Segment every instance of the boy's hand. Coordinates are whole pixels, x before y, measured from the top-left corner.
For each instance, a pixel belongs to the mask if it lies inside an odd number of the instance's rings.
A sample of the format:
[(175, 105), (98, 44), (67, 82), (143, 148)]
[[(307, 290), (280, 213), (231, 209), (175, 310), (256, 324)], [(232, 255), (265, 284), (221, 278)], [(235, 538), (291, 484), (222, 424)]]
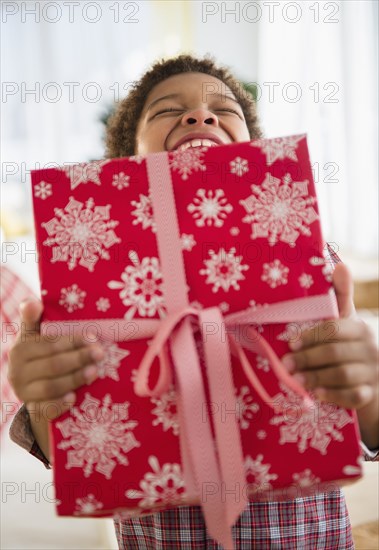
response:
[(322, 322), (313, 329), (302, 332), (301, 339), (289, 344), (294, 352), (283, 357), (283, 362), (298, 381), (308, 389), (314, 392), (317, 398), (324, 401), (332, 402), (341, 407), (361, 409), (378, 399), (379, 391), (379, 375), (378, 362), (379, 354), (373, 333), (365, 323), (354, 317), (355, 311), (353, 303), (353, 285), (351, 276), (345, 265), (337, 263), (333, 275), (333, 282), (336, 293), (340, 315), (339, 319)]
[(8, 377), (14, 391), (18, 398), (25, 403), (29, 413), (35, 414), (36, 408), (45, 413), (49, 420), (56, 418), (71, 407), (75, 400), (74, 390), (84, 384), (88, 384), (97, 378), (97, 372), (96, 361), (102, 360), (103, 352), (99, 344), (88, 344), (80, 336), (62, 337), (53, 341), (47, 337), (40, 334), (40, 319), (42, 312), (42, 303), (38, 301), (27, 301), (20, 306), (21, 318), (21, 329), (15, 343), (10, 350)]

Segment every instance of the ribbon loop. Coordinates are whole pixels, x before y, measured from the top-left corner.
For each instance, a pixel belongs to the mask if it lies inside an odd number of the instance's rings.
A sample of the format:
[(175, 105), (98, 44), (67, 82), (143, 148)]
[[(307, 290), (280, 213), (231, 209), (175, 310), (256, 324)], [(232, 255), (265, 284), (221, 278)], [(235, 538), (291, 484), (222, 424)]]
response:
[[(254, 352), (266, 358), (269, 362), (278, 379), (281, 381), (303, 400), (302, 403), (305, 410), (311, 409), (314, 403), (306, 391), (286, 370), (272, 347), (263, 336), (250, 326), (248, 326), (247, 331), (249, 338), (243, 336), (240, 344), (232, 333), (228, 334), (234, 353), (238, 357), (243, 370), (251, 385), (265, 403), (273, 409), (277, 409), (277, 405), (274, 405), (273, 397), (269, 395), (251, 365), (243, 349), (243, 346)], [(248, 340), (248, 346), (245, 344)]]
[[(162, 320), (154, 337), (144, 355), (138, 370), (138, 375), (135, 381), (134, 388), (136, 395), (141, 396), (158, 396), (167, 391), (171, 382), (171, 370), (167, 351), (165, 344), (172, 334), (177, 324), (186, 316), (192, 314), (197, 314), (197, 310), (190, 307), (186, 307), (174, 313), (169, 314), (166, 318)], [(154, 389), (150, 390), (148, 387), (148, 379), (150, 370), (155, 357), (159, 355), (160, 359), (160, 369), (158, 381)]]

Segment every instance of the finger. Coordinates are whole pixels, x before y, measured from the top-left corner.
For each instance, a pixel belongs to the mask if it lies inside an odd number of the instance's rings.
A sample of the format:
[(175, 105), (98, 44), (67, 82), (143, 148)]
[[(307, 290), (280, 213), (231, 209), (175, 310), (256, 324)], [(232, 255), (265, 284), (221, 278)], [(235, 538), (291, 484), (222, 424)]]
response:
[(340, 317), (343, 318), (347, 317), (354, 313), (353, 293), (354, 289), (352, 276), (346, 265), (341, 262), (336, 265), (333, 274), (332, 278), (337, 300)]
[(314, 390), (314, 395), (318, 400), (334, 404), (340, 407), (348, 409), (360, 409), (369, 403), (373, 399), (374, 391), (372, 387), (368, 385), (360, 385), (353, 388), (343, 389), (334, 389), (318, 388)]
[(20, 384), (29, 384), (34, 381), (53, 378), (62, 377), (88, 365), (93, 364), (101, 360), (104, 356), (104, 352), (98, 344), (94, 344), (89, 347), (83, 347), (79, 349), (58, 354), (50, 355), (44, 359), (39, 358), (28, 363), (26, 368), (20, 374)]
[(36, 336), (35, 341), (29, 340), (27, 342), (28, 346), (25, 346), (25, 341), (20, 336), (19, 340), (12, 349), (12, 353), (19, 361), (31, 361), (44, 358), (54, 354), (58, 354), (88, 346), (90, 344), (81, 336), (77, 334), (76, 335), (64, 336), (59, 336), (58, 338), (54, 338), (47, 336)]
[(357, 363), (370, 362), (374, 359), (369, 347), (365, 341), (360, 340), (356, 341), (340, 342), (329, 344), (324, 344), (304, 349), (291, 354), (287, 354), (281, 358), (289, 373), (297, 370), (301, 371), (310, 370), (321, 368), (328, 368), (332, 365), (336, 365), (355, 362)]
[(289, 342), (289, 346), (293, 351), (305, 348), (327, 343), (332, 343), (340, 341), (356, 341), (371, 338), (371, 334), (369, 328), (363, 321), (356, 319), (336, 319), (319, 322), (314, 328), (306, 330), (300, 330), (298, 335), (295, 340)]
[(24, 338), (32, 339), (40, 333), (40, 319), (43, 311), (43, 307), (42, 302), (34, 299), (29, 299), (22, 302), (19, 309), (21, 318), (20, 335)]
[(31, 383), (25, 386), (24, 390), (23, 401), (26, 403), (30, 401), (35, 402), (54, 400), (62, 398), (67, 394), (84, 385), (89, 385), (99, 376), (99, 369), (94, 365), (89, 365), (84, 368), (76, 370), (64, 376), (47, 379), (47, 378), (31, 382)]
[(330, 389), (336, 389), (353, 388), (356, 386), (367, 384), (372, 384), (374, 377), (373, 369), (368, 366), (361, 363), (350, 363), (331, 367), (298, 372), (293, 375), (296, 380), (308, 390), (312, 390), (319, 387)]
[(71, 392), (59, 399), (55, 400), (44, 401), (38, 402), (30, 402), (25, 405), (28, 411), (30, 416), (34, 418), (36, 422), (47, 420), (54, 420), (72, 408), (76, 400), (76, 396), (75, 392)]

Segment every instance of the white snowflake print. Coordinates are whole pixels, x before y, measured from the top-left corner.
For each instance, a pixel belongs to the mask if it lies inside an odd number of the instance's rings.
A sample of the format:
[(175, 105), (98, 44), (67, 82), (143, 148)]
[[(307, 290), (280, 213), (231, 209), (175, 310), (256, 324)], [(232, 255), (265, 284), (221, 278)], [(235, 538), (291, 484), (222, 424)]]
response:
[(86, 294), (86, 292), (80, 289), (77, 284), (74, 284), (69, 287), (61, 289), (61, 297), (60, 295), (59, 305), (63, 306), (70, 314), (78, 309), (84, 309), (84, 301)]
[(130, 354), (130, 352), (117, 346), (114, 342), (104, 341), (101, 344), (104, 352), (104, 356), (101, 362), (97, 362), (99, 378), (103, 378), (108, 377), (116, 381), (120, 381), (119, 380), (118, 368), (120, 367), (122, 360)]
[(310, 288), (313, 284), (314, 283), (313, 278), (310, 274), (302, 273), (302, 275), (298, 278), (300, 286), (303, 288)]
[[(262, 304), (258, 304), (255, 300), (250, 300), (249, 302), (249, 306), (252, 310), (253, 311), (257, 310), (260, 307), (264, 307), (264, 308), (268, 307), (268, 304), (266, 303)], [(257, 332), (262, 333), (264, 329), (264, 328), (263, 324), (254, 323), (253, 326), (253, 327)]]
[(221, 312), (225, 313), (229, 311), (230, 307), (228, 303), (224, 301), (225, 302), (221, 302), (218, 306), (221, 311)]
[(124, 172), (120, 172), (119, 174), (115, 174), (113, 177), (112, 184), (114, 186), (119, 190), (129, 187), (129, 184), (130, 176), (125, 174)]
[(94, 494), (89, 494), (85, 497), (76, 499), (76, 505), (74, 515), (90, 515), (103, 508), (103, 504), (95, 498)]
[(345, 475), (349, 475), (349, 476), (353, 475), (354, 476), (358, 475), (362, 475), (362, 467), (360, 466), (351, 465), (347, 465), (343, 467), (343, 470), (342, 470)]
[(239, 201), (248, 214), (241, 221), (251, 224), (251, 239), (267, 237), (271, 246), (275, 245), (279, 240), (294, 246), (296, 241), (300, 234), (310, 236), (311, 232), (308, 226), (320, 217), (312, 206), (316, 202), (316, 198), (308, 195), (308, 181), (293, 182), (288, 173), (281, 180), (267, 173), (264, 181), (260, 186), (252, 184), (251, 189), (253, 194), (243, 200)]
[(209, 250), (210, 259), (204, 261), (206, 267), (198, 272), (202, 275), (207, 275), (206, 284), (213, 284), (212, 292), (217, 292), (221, 288), (227, 293), (232, 286), (236, 291), (240, 289), (238, 281), (245, 279), (245, 278), (241, 271), (249, 270), (249, 266), (241, 263), (242, 256), (235, 256), (236, 248), (232, 247), (227, 254), (225, 248), (221, 248), (217, 254), (214, 250)]
[(190, 212), (195, 220), (196, 225), (199, 227), (210, 226), (221, 227), (224, 223), (224, 221), (227, 216), (233, 209), (232, 205), (227, 203), (227, 200), (222, 189), (216, 189), (213, 193), (213, 190), (198, 189), (196, 194), (197, 196), (193, 200), (187, 207), (188, 212)]
[(280, 285), (284, 285), (288, 283), (287, 277), (289, 270), (289, 268), (285, 266), (277, 259), (269, 264), (264, 262), (263, 267), (263, 273), (261, 277), (261, 280), (265, 281), (271, 288), (275, 288)]
[(306, 321), (302, 322), (293, 322), (286, 325), (285, 330), (276, 337), (279, 340), (289, 342), (293, 342), (298, 340), (302, 336), (302, 332), (315, 327), (317, 323), (313, 321)]
[(203, 303), (202, 305), (199, 301), (195, 300), (196, 301), (193, 301), (189, 304), (191, 308), (192, 307), (198, 309), (202, 309), (204, 308)]
[(332, 277), (334, 269), (330, 264), (326, 263), (325, 264), (322, 269), (322, 273), (324, 276), (326, 281), (328, 282), (332, 282)]
[(257, 368), (262, 370), (265, 372), (269, 372), (270, 368), (270, 363), (268, 359), (259, 355), (257, 355), (256, 358), (257, 364)]
[(256, 434), (257, 438), (261, 440), (265, 439), (267, 436), (267, 432), (264, 430), (258, 430)]
[(325, 260), (323, 257), (315, 256), (311, 256), (313, 257), (309, 258), (309, 263), (313, 266), (322, 266), (325, 264)]
[(258, 303), (253, 299), (249, 301), (249, 307), (254, 311), (262, 307), (266, 308), (268, 305), (267, 303), (261, 304)]
[(151, 411), (156, 417), (151, 424), (155, 426), (162, 424), (163, 431), (167, 431), (171, 429), (176, 437), (179, 433), (179, 425), (177, 413), (177, 402), (176, 393), (174, 387), (171, 387), (168, 392), (164, 393), (158, 398), (151, 398), (151, 402), (157, 406)]
[(141, 164), (145, 157), (141, 155), (134, 155), (129, 157), (129, 160), (136, 162), (137, 164)]
[(119, 296), (125, 306), (130, 306), (124, 316), (126, 320), (131, 320), (137, 311), (139, 316), (144, 317), (151, 317), (157, 314), (161, 317), (165, 316), (162, 274), (161, 276), (159, 261), (156, 257), (145, 257), (140, 261), (137, 252), (131, 250), (128, 255), (133, 265), (125, 268), (121, 276), (121, 281), (110, 281), (107, 286), (112, 289), (120, 289)]
[(311, 487), (315, 485), (321, 481), (319, 477), (315, 476), (310, 469), (306, 469), (300, 473), (296, 473), (292, 476), (295, 483), (297, 485), (301, 487)]
[[(256, 304), (258, 303), (254, 300), (250, 300), (249, 303), (249, 308), (253, 311), (254, 311), (260, 307), (266, 307), (269, 305), (267, 304)], [(253, 323), (253, 327), (256, 331), (261, 332), (263, 332), (264, 328), (262, 323)]]
[(242, 386), (238, 392), (236, 391), (236, 403), (237, 419), (240, 425), (240, 429), (248, 429), (251, 421), (254, 415), (259, 409), (259, 405), (253, 401), (253, 398), (247, 386)]
[(139, 483), (141, 491), (131, 490), (126, 491), (125, 495), (132, 499), (136, 498), (141, 499), (138, 505), (143, 508), (152, 506), (159, 503), (164, 504), (181, 505), (186, 497), (184, 481), (180, 465), (175, 463), (166, 463), (160, 468), (158, 460), (155, 456), (150, 456), (147, 461), (153, 471), (145, 474), (144, 479)]
[(152, 202), (150, 197), (142, 194), (139, 194), (139, 201), (132, 200), (130, 204), (136, 208), (131, 213), (136, 219), (132, 221), (133, 226), (142, 223), (142, 229), (146, 229), (150, 227), (153, 232), (156, 233), (156, 224), (154, 220), (153, 215)]
[(260, 147), (263, 152), (266, 156), (268, 167), (278, 159), (290, 158), (292, 160), (296, 162), (297, 158), (296, 151), (298, 143), (305, 135), (295, 136), (280, 138), (276, 138), (268, 140), (264, 139), (256, 140), (250, 144), (254, 147)]
[(237, 227), (235, 226), (230, 229), (230, 233), (232, 236), (236, 236), (239, 235), (240, 231), (241, 230)]
[(101, 312), (106, 312), (110, 307), (110, 302), (108, 298), (100, 297), (96, 302), (96, 309)]
[(325, 258), (321, 257), (314, 256), (309, 259), (309, 263), (313, 266), (322, 266), (322, 273), (324, 276), (327, 282), (332, 282), (332, 276), (334, 269), (333, 264), (327, 259), (323, 259)]
[(195, 247), (196, 243), (193, 234), (187, 234), (183, 233), (181, 236), (181, 241), (182, 249), (184, 250), (191, 251), (194, 245)]
[(281, 382), (278, 382), (283, 393), (278, 393), (273, 399), (274, 409), (280, 413), (270, 420), (270, 424), (276, 425), (280, 427), (280, 437), (279, 444), (296, 443), (299, 451), (302, 453), (309, 447), (319, 451), (323, 455), (327, 455), (327, 448), (332, 440), (339, 441), (343, 441), (343, 435), (340, 430), (345, 426), (353, 421), (346, 411), (328, 403), (320, 402), (315, 403), (316, 407), (307, 410), (302, 407), (302, 398), (295, 393)]
[(235, 160), (230, 162), (230, 172), (235, 174), (240, 177), (249, 170), (248, 165), (248, 161), (245, 159), (240, 158), (242, 157), (237, 157), (234, 159)]
[(86, 393), (85, 398), (79, 407), (73, 407), (70, 411), (70, 417), (56, 424), (64, 439), (58, 445), (58, 449), (67, 450), (66, 470), (75, 467), (82, 468), (85, 477), (89, 477), (95, 470), (104, 475), (106, 479), (111, 479), (113, 471), (117, 464), (128, 465), (129, 461), (126, 455), (134, 448), (140, 447), (140, 443), (136, 439), (132, 431), (139, 423), (129, 419), (129, 410), (130, 403), (113, 403), (110, 394), (105, 395), (102, 402)]
[(74, 165), (67, 166), (62, 168), (62, 169), (70, 179), (71, 190), (73, 190), (81, 184), (84, 184), (89, 182), (94, 183), (97, 185), (102, 185), (99, 177), (102, 170), (102, 167), (110, 161), (110, 159), (105, 160), (94, 161), (90, 163), (82, 163)]
[[(269, 471), (272, 465), (263, 463), (264, 458), (262, 454), (258, 454), (255, 460), (249, 454), (245, 458), (245, 474), (248, 481), (250, 491), (251, 490), (255, 493), (259, 491), (266, 491), (272, 488), (271, 481), (277, 479), (277, 474), (270, 474)], [(247, 478), (252, 477), (252, 481)]]
[(52, 195), (52, 185), (43, 181), (39, 182), (41, 183), (35, 185), (34, 188), (34, 196), (43, 200), (47, 198)]
[(206, 150), (207, 152), (207, 147), (198, 147), (194, 148), (190, 147), (184, 150), (176, 150), (172, 151), (172, 157), (169, 162), (170, 166), (172, 170), (177, 170), (181, 176), (183, 180), (187, 180), (189, 175), (191, 175), (192, 171), (202, 171), (206, 169), (206, 167), (203, 163), (203, 155)]
[(41, 224), (46, 230), (49, 237), (42, 243), (46, 246), (53, 246), (51, 263), (62, 261), (68, 263), (68, 267), (71, 271), (79, 264), (92, 272), (99, 259), (110, 260), (108, 249), (116, 243), (121, 242), (113, 230), (119, 222), (110, 219), (110, 211), (111, 205), (99, 206), (94, 206), (93, 198), (88, 199), (85, 204), (70, 197), (69, 202), (64, 209), (54, 208), (55, 217), (45, 223)]

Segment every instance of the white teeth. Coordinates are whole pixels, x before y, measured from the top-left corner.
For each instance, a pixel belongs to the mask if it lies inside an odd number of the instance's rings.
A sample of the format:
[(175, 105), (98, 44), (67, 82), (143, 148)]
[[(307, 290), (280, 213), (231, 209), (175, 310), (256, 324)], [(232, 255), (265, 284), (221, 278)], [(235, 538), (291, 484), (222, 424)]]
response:
[(193, 139), (193, 140), (185, 142), (179, 148), (178, 146), (178, 150), (183, 151), (191, 147), (201, 147), (199, 146), (207, 147), (211, 147), (217, 145), (215, 142), (208, 139)]
[(207, 139), (203, 139), (202, 142), (203, 142), (203, 146), (210, 146), (215, 145), (215, 143)]
[(202, 145), (202, 140), (200, 139), (196, 139), (191, 141), (191, 147), (197, 147)]
[(190, 147), (191, 147), (191, 143), (189, 142), (187, 142), (183, 144), (177, 149), (181, 150), (185, 150)]

